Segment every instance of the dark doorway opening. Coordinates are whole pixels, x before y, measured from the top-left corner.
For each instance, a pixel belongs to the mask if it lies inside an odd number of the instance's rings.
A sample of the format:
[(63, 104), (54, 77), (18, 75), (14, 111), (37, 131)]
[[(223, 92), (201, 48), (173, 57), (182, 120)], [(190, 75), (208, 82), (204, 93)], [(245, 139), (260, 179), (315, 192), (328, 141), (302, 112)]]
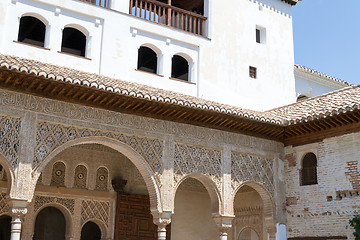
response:
[(35, 228), (34, 233), (33, 240), (65, 240), (66, 227), (66, 223), (65, 218), (61, 211), (54, 207), (46, 207), (37, 215), (35, 223)]
[(34, 17), (29, 16), (25, 16), (20, 19), (20, 23), (18, 37), (18, 41), (21, 42), (37, 46), (44, 47), (45, 38), (45, 34), (46, 28), (44, 23), (38, 19)]
[(1, 216), (0, 217), (0, 240), (10, 240), (11, 232), (11, 222), (12, 218), (9, 216), (5, 215)]
[(61, 50), (63, 52), (85, 57), (86, 41), (86, 36), (80, 31), (74, 28), (69, 27), (65, 27), (63, 31), (62, 45)]
[(81, 240), (100, 240), (101, 238), (101, 231), (97, 224), (93, 222), (89, 221), (83, 227), (81, 231)]

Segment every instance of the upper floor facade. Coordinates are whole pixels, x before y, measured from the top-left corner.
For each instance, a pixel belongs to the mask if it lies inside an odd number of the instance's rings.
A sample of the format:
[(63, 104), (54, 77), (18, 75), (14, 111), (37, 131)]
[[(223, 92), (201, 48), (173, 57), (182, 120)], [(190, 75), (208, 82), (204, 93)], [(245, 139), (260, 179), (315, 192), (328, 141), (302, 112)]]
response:
[(0, 32), (5, 33), (0, 35), (0, 52), (76, 69), (91, 73), (95, 73), (122, 80), (149, 85), (154, 87), (202, 98), (225, 104), (258, 110), (264, 110), (287, 104), (295, 101), (294, 61), (293, 50), (291, 6), (297, 1), (263, 0), (258, 1), (248, 0), (230, 0), (225, 2), (217, 0), (190, 1), (180, 0), (165, 1), (145, 0), (91, 0), (87, 1), (71, 0), (6, 0), (0, 2)]

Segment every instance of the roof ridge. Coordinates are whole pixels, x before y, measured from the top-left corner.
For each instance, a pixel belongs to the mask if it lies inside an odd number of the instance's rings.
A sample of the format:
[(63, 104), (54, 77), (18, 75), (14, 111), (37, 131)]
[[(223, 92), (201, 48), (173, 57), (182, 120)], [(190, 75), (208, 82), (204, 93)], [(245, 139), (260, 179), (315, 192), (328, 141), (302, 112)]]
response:
[(294, 64), (295, 69), (301, 70), (307, 72), (311, 74), (315, 74), (321, 77), (323, 77), (348, 86), (352, 86), (355, 85), (351, 83), (344, 80), (327, 74), (316, 70), (299, 64)]

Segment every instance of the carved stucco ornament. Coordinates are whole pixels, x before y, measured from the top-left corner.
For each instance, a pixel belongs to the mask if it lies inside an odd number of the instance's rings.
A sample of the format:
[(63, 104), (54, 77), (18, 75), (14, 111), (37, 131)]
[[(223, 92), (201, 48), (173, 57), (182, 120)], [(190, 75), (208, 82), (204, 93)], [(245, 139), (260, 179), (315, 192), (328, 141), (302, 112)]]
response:
[(34, 151), (33, 169), (40, 165), (43, 160), (54, 150), (64, 144), (70, 141), (86, 137), (97, 136), (105, 137), (119, 141), (133, 148), (138, 154), (142, 156), (149, 165), (154, 173), (158, 175), (162, 172), (163, 168), (162, 160), (164, 144), (162, 140), (158, 139), (141, 136), (131, 135), (115, 132), (101, 130), (64, 125), (40, 121), (37, 125), (36, 144), (35, 153)]

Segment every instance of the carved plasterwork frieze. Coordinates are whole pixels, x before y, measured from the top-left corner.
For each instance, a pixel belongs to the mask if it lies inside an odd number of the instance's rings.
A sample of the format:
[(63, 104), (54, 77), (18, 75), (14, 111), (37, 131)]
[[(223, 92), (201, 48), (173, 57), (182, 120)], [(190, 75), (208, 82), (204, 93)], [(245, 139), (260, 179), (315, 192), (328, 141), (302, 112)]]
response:
[(81, 210), (81, 224), (83, 224), (89, 220), (92, 219), (96, 219), (104, 223), (107, 227), (109, 226), (110, 216), (110, 203), (106, 201), (85, 200), (82, 201)]
[(9, 210), (9, 206), (6, 199), (6, 193), (0, 193), (0, 215), (4, 213), (7, 213)]
[(177, 143), (175, 145), (174, 177), (176, 183), (180, 181), (184, 176), (194, 173), (200, 173), (209, 176), (216, 184), (219, 189), (221, 189), (222, 170), (222, 166), (221, 151), (192, 145)]
[(18, 161), (20, 148), (20, 134), (21, 122), (20, 118), (15, 118), (7, 116), (0, 116), (0, 152), (8, 159), (14, 169), (18, 165)]
[(58, 147), (72, 140), (93, 136), (101, 136), (116, 140), (128, 145), (144, 158), (152, 169), (155, 174), (161, 173), (163, 166), (162, 162), (163, 150), (164, 145), (162, 140), (145, 137), (107, 131), (70, 126), (40, 121), (42, 122), (38, 122), (36, 138), (36, 145), (33, 163), (33, 168), (35, 168), (53, 151)]
[(234, 234), (235, 236), (239, 236), (241, 230), (242, 230), (247, 227), (249, 227), (256, 231), (256, 233), (261, 237), (258, 239), (262, 239), (263, 217), (263, 210), (261, 206), (255, 206), (253, 207), (235, 208), (234, 211), (235, 217), (233, 221), (234, 230)]
[(46, 205), (54, 203), (62, 205), (64, 207), (73, 215), (74, 213), (75, 199), (67, 198), (50, 197), (46, 196), (35, 196), (34, 209), (35, 213), (36, 212), (42, 207)]
[(247, 154), (235, 152), (231, 152), (231, 168), (232, 186), (234, 190), (242, 183), (246, 181), (252, 181), (257, 182), (263, 184), (268, 191), (272, 194), (274, 194), (274, 186), (273, 182), (274, 178), (273, 167), (273, 159), (268, 158), (259, 156), (255, 156)]

